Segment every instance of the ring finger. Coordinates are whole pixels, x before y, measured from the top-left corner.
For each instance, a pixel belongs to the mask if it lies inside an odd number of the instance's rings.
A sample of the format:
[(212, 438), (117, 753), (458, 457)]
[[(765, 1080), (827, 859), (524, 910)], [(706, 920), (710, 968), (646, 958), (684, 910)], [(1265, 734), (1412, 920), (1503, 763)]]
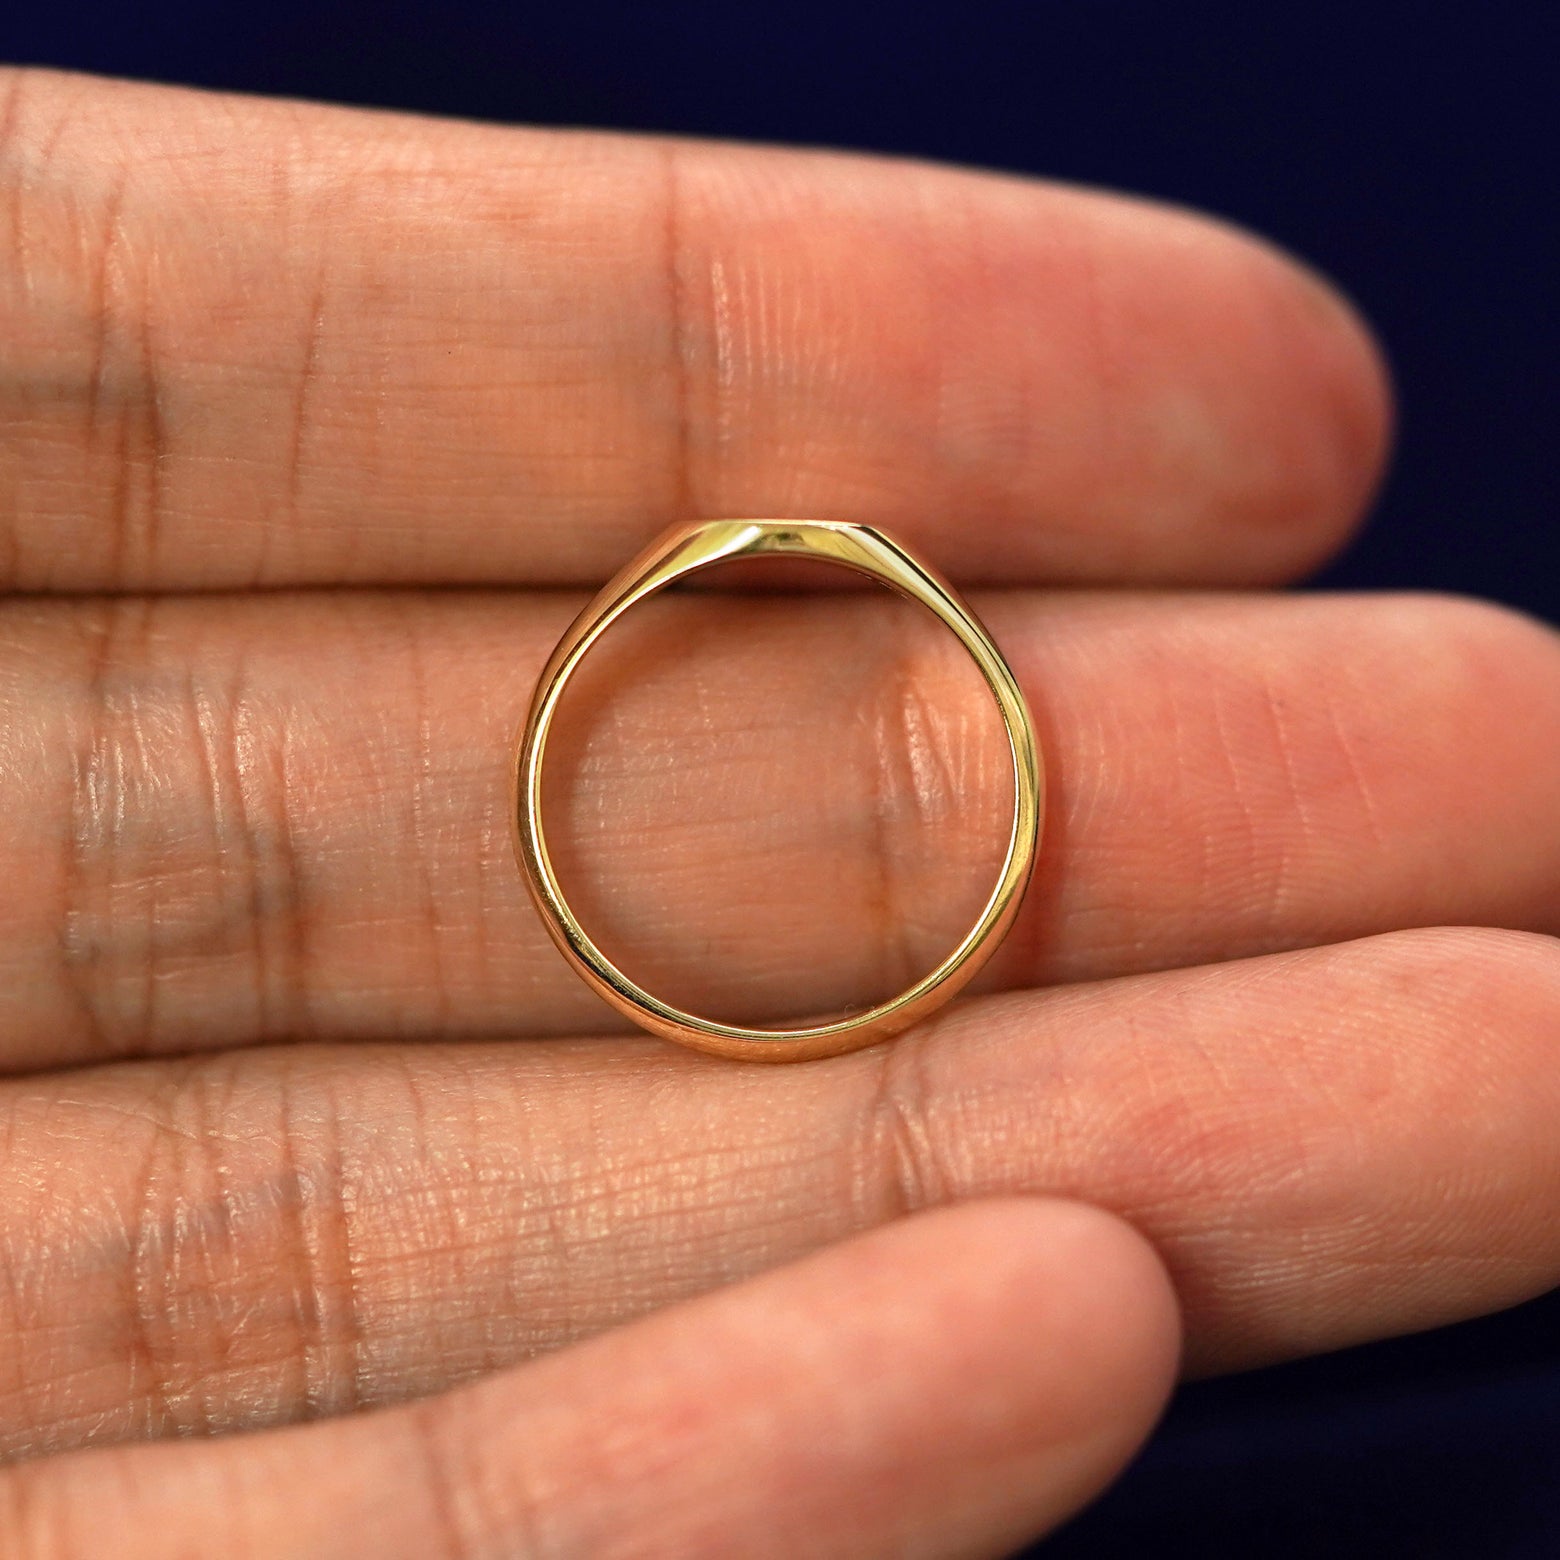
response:
[(900, 162), (617, 136), (542, 133), (17, 71), (0, 73), (0, 252), (15, 258), (0, 269), (0, 589), (170, 589), (313, 583), (596, 583), (667, 521), (725, 514), (809, 514), (887, 524), (961, 581), (1271, 581), (1313, 565), (1356, 519), (1382, 461), (1387, 395), (1374, 347), (1346, 306), (1265, 244), (1189, 214), (1093, 192)]

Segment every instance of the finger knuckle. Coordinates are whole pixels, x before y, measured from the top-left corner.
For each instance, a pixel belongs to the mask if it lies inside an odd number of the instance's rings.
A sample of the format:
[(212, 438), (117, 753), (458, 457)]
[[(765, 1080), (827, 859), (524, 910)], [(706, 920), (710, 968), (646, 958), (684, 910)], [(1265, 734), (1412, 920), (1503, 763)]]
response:
[(458, 1400), (440, 1399), (409, 1409), (402, 1422), (415, 1481), (421, 1491), (425, 1538), (417, 1550), (447, 1560), (472, 1560), (500, 1554), (519, 1560), (537, 1560), (565, 1552), (564, 1546), (547, 1540), (548, 1516), (546, 1499), (531, 1487), (526, 1455), (509, 1448), (497, 1477), (457, 1411)]
[[(204, 1434), (352, 1409), (359, 1399), (355, 1282), (342, 1167), (317, 1142), (330, 1134), (318, 1096), (311, 1096), (312, 1131), (294, 1127), (293, 1081), (283, 1074), (279, 1096), (256, 1097), (243, 1058), (221, 1057), (195, 1061), (152, 1109), (138, 1176), (126, 1204), (121, 1345), (129, 1420), (137, 1435)], [(275, 1124), (266, 1130), (266, 1109), (275, 1111)]]
[(951, 636), (886, 602), (880, 654), (866, 667), (856, 719), (860, 771), (864, 778), (861, 836), (865, 867), (865, 918), (875, 959), (870, 973), (882, 998), (901, 991), (927, 971), (974, 919), (989, 885), (982, 874), (995, 871), (1006, 835), (1002, 820), (1012, 805), (1011, 768), (997, 713), (966, 654)]
[(936, 1123), (929, 1072), (928, 1042), (935, 1026), (928, 1024), (873, 1052), (867, 1092), (858, 1118), (852, 1198), (871, 1223), (917, 1212), (949, 1200), (954, 1185)]
[[(92, 529), (103, 583), (115, 587), (143, 582), (153, 567), (166, 510), (166, 478), (172, 454), (169, 377), (154, 277), (159, 252), (155, 237), (130, 237), (141, 163), (115, 141), (111, 106), (93, 95), (90, 122), (78, 106), (82, 97), (22, 73), (11, 76), (0, 109), (0, 196), (0, 237), (14, 259), (0, 279), (0, 337), (10, 345), (14, 373), (48, 388), (47, 415), (58, 421), (58, 437), (33, 449), (75, 444), (102, 473), (87, 503), (54, 518), (57, 528)], [(57, 569), (58, 546), (44, 546), (29, 558), (22, 525), (14, 518), (6, 569), (14, 584), (47, 588)], [(54, 507), (62, 483), (33, 483), (22, 489), (30, 500)]]
[(250, 694), (242, 652), (222, 665), (198, 657), (166, 662), (156, 648), (158, 609), (150, 602), (119, 598), (109, 602), (89, 632), (79, 697), (67, 727), (69, 804), (63, 870), (62, 976), (87, 1044), (99, 1056), (142, 1054), (197, 1045), (215, 1018), (269, 1038), (294, 1036), (307, 1026), (305, 978), (306, 878), (295, 842), (292, 791), (287, 775), (286, 726)]

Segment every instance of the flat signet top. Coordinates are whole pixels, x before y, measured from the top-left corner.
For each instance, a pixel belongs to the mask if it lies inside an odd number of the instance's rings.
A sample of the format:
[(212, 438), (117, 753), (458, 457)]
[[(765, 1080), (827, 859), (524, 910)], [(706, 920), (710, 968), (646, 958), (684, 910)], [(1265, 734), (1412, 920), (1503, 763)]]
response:
[[(992, 638), (950, 584), (888, 536), (872, 527), (810, 518), (695, 521), (668, 529), (613, 577), (583, 609), (558, 644), (543, 669), (517, 741), (512, 812), (517, 855), (533, 899), (554, 942), (579, 975), (610, 1004), (652, 1033), (696, 1049), (728, 1057), (777, 1061), (803, 1060), (855, 1050), (903, 1031), (957, 994), (993, 953), (1015, 918), (1031, 874), (1039, 837), (1043, 779), (1034, 729), (1019, 686)], [(929, 609), (958, 638), (980, 671), (998, 706), (1012, 757), (1014, 793), (1011, 834), (999, 877), (975, 924), (937, 967), (893, 999), (838, 1019), (785, 1029), (761, 1029), (713, 1021), (671, 1006), (636, 984), (598, 948), (573, 914), (554, 873), (541, 816), (541, 779), (550, 729), (567, 682), (596, 641), (630, 608), (679, 579), (727, 560), (778, 554), (798, 556), (855, 569)]]

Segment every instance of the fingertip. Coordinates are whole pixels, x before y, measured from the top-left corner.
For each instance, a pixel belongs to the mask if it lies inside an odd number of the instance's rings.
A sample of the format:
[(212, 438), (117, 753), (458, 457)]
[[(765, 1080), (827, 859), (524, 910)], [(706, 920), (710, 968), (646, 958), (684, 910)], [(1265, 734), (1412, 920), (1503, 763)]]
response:
[(1147, 1243), (1124, 1223), (1092, 1207), (1041, 1199), (991, 1199), (913, 1216), (434, 1402), (249, 1438), (82, 1453), (44, 1466), (27, 1486), (0, 1479), (0, 1514), (22, 1508), (35, 1553), (90, 1553), (99, 1515), (116, 1533), (116, 1555), (149, 1557), (198, 1532), (202, 1553), (220, 1557), (283, 1545), (291, 1554), (412, 1556), (440, 1550), (701, 1556), (804, 1553), (825, 1560), (1002, 1554), (1065, 1519), (1121, 1469), (1156, 1418), (1175, 1372), (1178, 1327), (1167, 1277)]
[(1097, 1459), (1098, 1482), (1104, 1483), (1136, 1448), (1161, 1413), (1178, 1377), (1182, 1337), (1179, 1306), (1169, 1274), (1150, 1241), (1125, 1220), (1095, 1205), (1058, 1197), (999, 1198), (963, 1209), (990, 1222), (982, 1238), (1004, 1244), (1015, 1266), (1013, 1293), (1029, 1324), (1011, 1329), (1026, 1345), (1025, 1357), (1012, 1364), (1033, 1373), (1036, 1444), (1049, 1450), (1067, 1440)]
[[(949, 1290), (963, 1311), (963, 1326), (979, 1334), (960, 1359), (956, 1406), (943, 1407), (938, 1554), (989, 1553), (1020, 1544), (1064, 1522), (1110, 1484), (1142, 1446), (1164, 1409), (1179, 1372), (1182, 1322), (1170, 1277), (1149, 1242), (1125, 1221), (1093, 1205), (1046, 1197), (984, 1199), (904, 1220), (873, 1238), (928, 1243), (944, 1272), (984, 1275), (980, 1300), (971, 1301), (968, 1282)], [(899, 1498), (911, 1500), (906, 1478)]]
[(1269, 570), (1251, 583), (1284, 582), (1312, 572), (1347, 545), (1367, 515), (1388, 466), (1394, 423), (1394, 391), (1385, 349), (1358, 305), (1329, 277), (1300, 258), (1256, 235), (1235, 230), (1252, 271), (1251, 294), (1262, 302), (1279, 372), (1290, 380), (1285, 402), (1304, 413), (1273, 429), (1272, 448), (1277, 460), (1274, 488), (1281, 501), (1270, 510), (1255, 504), (1248, 512), (1259, 522), (1270, 515), (1293, 538), (1293, 547), (1274, 549)]
[(1382, 350), (1359, 311), (1331, 282), (1277, 244), (1224, 218), (1148, 200), (1079, 196), (1077, 215), (1094, 292), (1099, 376), (1110, 389), (1106, 444), (1088, 450), (1090, 470), (1110, 460), (1110, 532), (1130, 545), (1097, 580), (1129, 578), (1160, 584), (1258, 585), (1280, 582), (1306, 573), (1339, 549), (1361, 520), (1383, 472), (1391, 421), (1391, 388)]

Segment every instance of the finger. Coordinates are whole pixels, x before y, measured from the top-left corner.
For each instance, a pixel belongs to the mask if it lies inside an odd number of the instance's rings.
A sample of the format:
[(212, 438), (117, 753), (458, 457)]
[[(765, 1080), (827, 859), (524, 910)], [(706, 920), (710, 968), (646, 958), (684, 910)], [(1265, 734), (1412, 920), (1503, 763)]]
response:
[(912, 1219), (425, 1406), (229, 1442), (97, 1452), (9, 1474), (0, 1484), (0, 1529), (27, 1560), (85, 1560), (110, 1546), (124, 1560), (197, 1548), (203, 1557), (303, 1554), (315, 1557), (542, 1554), (819, 1557), (998, 1556), (1067, 1517), (1117, 1473), (1156, 1419), (1174, 1374), (1177, 1325), (1164, 1273), (1141, 1237), (1099, 1211), (1066, 1203), (998, 1201)]
[(645, 1039), (478, 1047), (291, 1048), (104, 1069), (5, 1085), (0, 1102), (8, 1160), (4, 1242), (12, 1282), (0, 1289), (0, 1448), (14, 1455), (96, 1441), (237, 1429), (424, 1394), (797, 1256), (909, 1211), (989, 1195), (1049, 1192), (1112, 1209), (1150, 1237), (1177, 1282), (1194, 1370), (1240, 1367), (1453, 1321), (1529, 1297), (1560, 1280), (1560, 1080), (1552, 1061), (1560, 1009), (1560, 944), (1526, 934), (1430, 930), (1216, 967), (971, 1001), (890, 1046), (781, 1070), (713, 1061)]
[[(10, 1069), (279, 1039), (592, 1032), (623, 1027), (556, 956), (526, 898), (510, 846), (508, 775), (513, 728), (571, 605), (537, 597), (321, 597), (16, 606), (0, 619), (0, 990), (0, 1054)], [(987, 988), (1127, 974), (1448, 921), (1560, 931), (1560, 644), (1549, 631), (1497, 609), (1430, 598), (1085, 598), (1020, 594), (981, 601), (1036, 709), (1049, 771), (1050, 813), (1024, 915), (988, 973)], [(567, 887), (588, 928), (651, 990), (696, 1012), (761, 1024), (893, 995), (931, 967), (974, 920), (1005, 845), (1012, 781), (990, 698), (952, 636), (903, 604), (866, 598), (701, 599), (644, 607), (581, 673), (550, 761), (546, 812)]]
[(1353, 314), (1317, 282), (1255, 240), (1181, 212), (1046, 184), (889, 161), (636, 138), (528, 132), (15, 71), (0, 78), (0, 246), (17, 257), (0, 282), (0, 586), (71, 590), (361, 581), (600, 581), (668, 520), (722, 514), (810, 514), (888, 524), (963, 580), (1268, 580), (1304, 569), (1334, 547), (1361, 508), (1381, 461), (1387, 398), (1376, 353)]

